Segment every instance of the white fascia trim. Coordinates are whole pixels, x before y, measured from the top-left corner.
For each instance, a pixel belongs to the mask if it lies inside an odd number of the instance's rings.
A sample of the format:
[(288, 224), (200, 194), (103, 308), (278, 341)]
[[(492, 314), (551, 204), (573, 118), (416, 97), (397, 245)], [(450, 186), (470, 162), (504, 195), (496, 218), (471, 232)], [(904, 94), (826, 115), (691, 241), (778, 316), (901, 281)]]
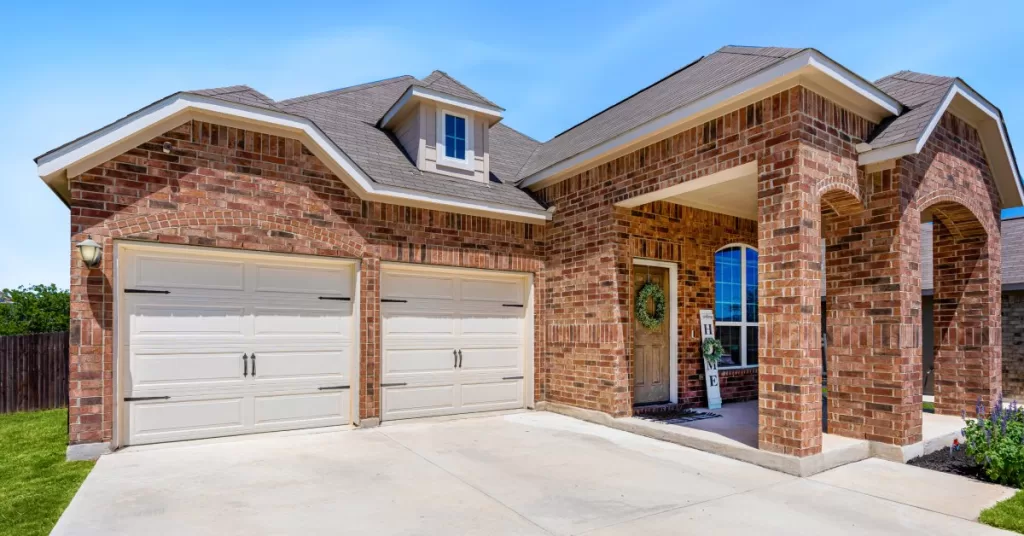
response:
[(371, 200), (401, 204), (413, 203), (436, 206), (440, 209), (487, 213), (542, 223), (551, 219), (551, 211), (518, 209), (476, 201), (432, 195), (405, 189), (385, 186), (374, 182), (312, 122), (305, 118), (198, 95), (179, 93), (151, 105), (62, 148), (40, 157), (37, 161), (37, 173), (42, 178), (49, 177), (102, 150), (160, 122), (193, 109), (249, 122), (264, 124), (304, 134), (313, 140), (345, 174), (342, 178), (351, 177), (349, 185), (362, 197)]
[(1014, 183), (1021, 199), (1024, 200), (1024, 192), (1017, 167), (1012, 160), (1012, 155), (1005, 125), (997, 109), (990, 103), (957, 79), (951, 86), (926, 128), (920, 137), (899, 144), (877, 149), (868, 148), (859, 154), (858, 161), (862, 166), (920, 153), (944, 114), (957, 95), (961, 96), (992, 119), (998, 128), (1003, 147), (1004, 155), (1010, 160), (1009, 165)]
[(706, 112), (725, 102), (769, 84), (775, 80), (796, 74), (801, 69), (811, 67), (836, 80), (894, 115), (902, 111), (900, 104), (880, 90), (829, 59), (816, 50), (809, 49), (789, 58), (696, 101), (646, 123), (568, 159), (563, 160), (525, 178), (520, 185), (526, 187), (539, 183), (620, 147), (629, 145), (692, 116)]
[(457, 107), (471, 112), (489, 117), (493, 123), (503, 119), (503, 111), (499, 108), (493, 107), (434, 91), (424, 87), (411, 86), (403, 95), (388, 111), (380, 121), (381, 127), (387, 127), (407, 103), (414, 98), (422, 98), (453, 107)]

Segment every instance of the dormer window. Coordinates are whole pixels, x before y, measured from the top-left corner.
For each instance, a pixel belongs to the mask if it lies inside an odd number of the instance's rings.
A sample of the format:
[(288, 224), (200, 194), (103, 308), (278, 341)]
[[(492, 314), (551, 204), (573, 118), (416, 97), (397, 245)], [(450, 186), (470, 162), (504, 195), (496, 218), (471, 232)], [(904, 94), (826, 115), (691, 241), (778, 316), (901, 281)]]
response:
[(437, 163), (438, 167), (455, 168), (459, 170), (474, 171), (475, 155), (473, 143), (474, 137), (474, 123), (472, 115), (439, 106), (436, 109), (436, 117)]
[(466, 161), (466, 118), (446, 112), (444, 114), (444, 136), (445, 158)]

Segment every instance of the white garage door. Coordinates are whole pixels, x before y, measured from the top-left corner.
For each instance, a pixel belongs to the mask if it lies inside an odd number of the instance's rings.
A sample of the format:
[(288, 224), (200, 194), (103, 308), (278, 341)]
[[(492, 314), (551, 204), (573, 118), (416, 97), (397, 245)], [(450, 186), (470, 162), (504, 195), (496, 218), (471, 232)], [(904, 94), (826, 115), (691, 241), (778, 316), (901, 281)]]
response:
[(247, 254), (202, 248), (124, 245), (119, 252), (118, 271), (123, 296), (119, 313), (122, 345), (120, 353), (123, 437), (129, 445), (351, 423), (351, 374), (356, 354), (353, 335), (354, 262), (295, 256)]
[(528, 337), (526, 315), (529, 281), (522, 275), (495, 274), (479, 271), (417, 271), (389, 266), (382, 275), (382, 416), (383, 420), (505, 409), (522, 408), (525, 400), (524, 371)]

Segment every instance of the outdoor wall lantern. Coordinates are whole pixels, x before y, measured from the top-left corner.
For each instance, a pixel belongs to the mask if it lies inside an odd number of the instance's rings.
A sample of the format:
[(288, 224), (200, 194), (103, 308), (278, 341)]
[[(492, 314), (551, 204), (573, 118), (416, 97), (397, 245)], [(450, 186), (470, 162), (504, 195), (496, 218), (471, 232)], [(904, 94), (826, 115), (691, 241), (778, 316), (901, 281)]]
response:
[(100, 244), (92, 240), (91, 236), (87, 236), (87, 239), (77, 244), (81, 257), (86, 266), (90, 268), (96, 267), (100, 262), (102, 255), (102, 248)]

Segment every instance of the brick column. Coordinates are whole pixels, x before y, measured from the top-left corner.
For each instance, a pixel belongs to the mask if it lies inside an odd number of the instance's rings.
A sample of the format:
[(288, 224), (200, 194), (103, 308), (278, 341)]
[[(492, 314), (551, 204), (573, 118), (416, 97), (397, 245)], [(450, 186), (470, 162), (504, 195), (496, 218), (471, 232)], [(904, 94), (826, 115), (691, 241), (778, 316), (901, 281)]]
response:
[(900, 206), (900, 185), (893, 170), (868, 173), (867, 180), (871, 194), (866, 207), (847, 205), (838, 212), (830, 208), (823, 212), (824, 237), (826, 244), (828, 360), (828, 433), (896, 445), (914, 444), (922, 440), (920, 316), (921, 304), (920, 284), (914, 267), (920, 263), (920, 228), (915, 217), (904, 214)]
[(776, 150), (762, 163), (758, 183), (759, 263), (759, 448), (795, 456), (808, 456), (821, 452), (821, 360), (820, 331), (821, 261), (820, 216), (811, 177), (801, 173), (795, 148), (788, 150)]
[[(933, 225), (935, 370), (935, 405), (937, 413), (956, 415), (966, 410), (971, 416), (979, 398), (988, 409), (999, 395), (1001, 387), (1001, 319), (999, 259), (1000, 237), (986, 234), (980, 224), (955, 216), (936, 217)], [(955, 208), (939, 207), (945, 215), (954, 214)]]
[(361, 260), (360, 273), (359, 333), (360, 337), (360, 372), (359, 415), (361, 419), (380, 418), (380, 390), (381, 350), (380, 267), (380, 259), (373, 257), (365, 257)]

